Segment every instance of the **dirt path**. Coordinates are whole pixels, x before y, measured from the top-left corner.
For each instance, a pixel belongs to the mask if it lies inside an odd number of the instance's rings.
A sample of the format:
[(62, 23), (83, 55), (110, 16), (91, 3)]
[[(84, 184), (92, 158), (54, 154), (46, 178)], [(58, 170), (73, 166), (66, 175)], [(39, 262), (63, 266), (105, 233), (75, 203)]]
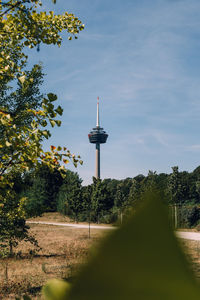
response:
[[(89, 224), (78, 224), (64, 223), (54, 222), (38, 221), (27, 221), (27, 223), (32, 224), (40, 224), (49, 225), (62, 226), (69, 227), (82, 228), (87, 229), (89, 226)], [(115, 229), (116, 227), (111, 226), (99, 225), (90, 225), (90, 228), (93, 229)]]
[(190, 240), (199, 241), (200, 241), (200, 233), (196, 232), (185, 232), (177, 231), (176, 234), (177, 237)]
[[(62, 223), (56, 222), (38, 221), (27, 221), (27, 223), (32, 224), (37, 224), (52, 225), (57, 226), (72, 227), (82, 229), (80, 228), (87, 229), (89, 225), (87, 224), (80, 224)], [(190, 240), (200, 241), (200, 233), (196, 232), (184, 232), (178, 231), (175, 233), (177, 237)], [(90, 225), (90, 228), (93, 229), (104, 229), (102, 230), (109, 229), (113, 229), (117, 228), (113, 226), (97, 225)]]

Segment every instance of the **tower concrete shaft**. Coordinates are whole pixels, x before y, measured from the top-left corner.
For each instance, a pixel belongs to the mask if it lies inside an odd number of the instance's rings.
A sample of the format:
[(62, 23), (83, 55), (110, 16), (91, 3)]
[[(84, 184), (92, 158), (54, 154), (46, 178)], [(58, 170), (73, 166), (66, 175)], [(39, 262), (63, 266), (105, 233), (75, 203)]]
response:
[(96, 179), (100, 179), (100, 143), (96, 143), (96, 177), (95, 175)]

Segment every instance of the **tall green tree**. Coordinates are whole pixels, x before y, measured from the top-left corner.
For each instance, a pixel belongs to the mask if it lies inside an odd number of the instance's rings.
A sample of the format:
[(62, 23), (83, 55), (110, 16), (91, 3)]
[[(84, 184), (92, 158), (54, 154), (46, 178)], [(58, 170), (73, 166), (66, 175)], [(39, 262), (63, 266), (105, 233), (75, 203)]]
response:
[(67, 170), (63, 183), (59, 191), (57, 199), (57, 207), (58, 211), (73, 218), (77, 222), (79, 219), (79, 215), (83, 209), (83, 206), (81, 194), (81, 186), (82, 180), (77, 173), (75, 173), (69, 170)]
[(93, 217), (93, 221), (99, 223), (101, 219), (102, 219), (104, 215), (109, 214), (110, 210), (113, 206), (113, 200), (115, 200), (110, 197), (110, 194), (105, 183), (105, 182), (100, 179), (95, 179), (97, 178), (93, 177), (92, 194), (92, 205)]
[(135, 179), (133, 179), (131, 187), (129, 192), (128, 201), (129, 206), (134, 206), (138, 204), (140, 200), (142, 190), (141, 192), (141, 184)]
[(13, 249), (17, 246), (20, 241), (24, 240), (33, 244), (37, 247), (37, 242), (34, 237), (30, 235), (28, 231), (29, 227), (26, 223), (25, 204), (26, 198), (19, 198), (15, 191), (8, 188), (0, 193), (0, 256), (13, 255)]
[(118, 210), (121, 223), (122, 225), (123, 217), (123, 212), (127, 205), (126, 199), (125, 195), (123, 191), (123, 183), (119, 183), (117, 186), (116, 194), (115, 197), (114, 201), (114, 205), (117, 209)]
[(25, 190), (27, 191), (24, 192), (25, 200), (25, 208), (26, 216), (28, 217), (32, 217), (41, 216), (42, 214), (43, 213), (47, 211), (45, 204), (46, 200), (48, 196), (46, 188), (46, 181), (44, 178), (36, 177), (35, 177), (33, 181), (32, 186)]
[(178, 166), (174, 166), (173, 168), (172, 166), (172, 174), (170, 174), (168, 181), (168, 191), (170, 199), (170, 203), (175, 204), (181, 204), (183, 201), (184, 195), (183, 186), (181, 178), (181, 175), (178, 169)]
[(82, 186), (81, 191), (81, 199), (83, 207), (83, 211), (81, 217), (82, 220), (84, 221), (88, 221), (90, 224), (92, 217), (92, 185), (87, 185), (89, 186)]
[(35, 174), (35, 178), (36, 178), (42, 181), (43, 183), (44, 192), (45, 196), (43, 204), (44, 208), (44, 211), (48, 212), (49, 211), (56, 211), (57, 207), (57, 203), (56, 200), (59, 190), (63, 183), (63, 178), (58, 170), (54, 169), (55, 170), (51, 170), (48, 166), (42, 165), (36, 170)]
[[(53, 144), (47, 152), (43, 150), (42, 142), (45, 138), (48, 139), (51, 135), (50, 131), (45, 128), (48, 124), (49, 127), (60, 126), (61, 122), (57, 117), (62, 115), (62, 108), (53, 104), (58, 99), (56, 95), (49, 93), (42, 98), (37, 88), (43, 76), (36, 76), (42, 72), (40, 66), (34, 66), (31, 71), (26, 71), (26, 65), (28, 61), (28, 57), (25, 53), (25, 47), (33, 48), (38, 47), (38, 51), (41, 44), (51, 44), (60, 46), (62, 39), (60, 34), (63, 30), (68, 33), (70, 39), (83, 29), (81, 21), (72, 14), (66, 13), (62, 15), (55, 15), (54, 12), (47, 12), (41, 9), (42, 2), (37, 0), (8, 0), (0, 3), (0, 36), (1, 40), (0, 51), (0, 89), (1, 87), (0, 100), (0, 218), (1, 240), (6, 241), (19, 238), (17, 229), (19, 225), (19, 231), (24, 228), (25, 220), (25, 212), (23, 202), (13, 191), (13, 174), (27, 171), (33, 168), (37, 168), (42, 164), (46, 165), (53, 170), (56, 169), (64, 176), (66, 172), (62, 164), (66, 164), (71, 160), (76, 166), (79, 160), (65, 147), (55, 147)], [(18, 83), (18, 87), (14, 90), (10, 90), (10, 86), (16, 86)]]

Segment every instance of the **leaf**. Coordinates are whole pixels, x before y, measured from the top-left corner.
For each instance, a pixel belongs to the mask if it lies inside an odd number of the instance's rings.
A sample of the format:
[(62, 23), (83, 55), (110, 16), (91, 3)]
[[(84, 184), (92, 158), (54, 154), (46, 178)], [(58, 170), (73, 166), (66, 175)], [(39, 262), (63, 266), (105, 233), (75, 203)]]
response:
[(46, 120), (42, 120), (41, 125), (44, 127), (48, 126), (47, 125), (47, 121)]
[(42, 293), (43, 295), (45, 300), (65, 300), (70, 288), (70, 284), (63, 280), (51, 279), (42, 289)]
[(57, 123), (53, 120), (50, 120), (51, 125), (53, 128), (56, 124)]
[(57, 99), (57, 95), (56, 95), (52, 93), (48, 93), (47, 95), (49, 100), (50, 100), (50, 102), (56, 101)]
[(62, 122), (59, 120), (57, 120), (55, 121), (58, 127), (60, 127)]
[(69, 294), (68, 300), (127, 300), (131, 299), (140, 300), (198, 300), (200, 296), (200, 287), (195, 280), (188, 263), (169, 225), (167, 212), (158, 193), (148, 194), (142, 208), (124, 225), (110, 234), (85, 268), (81, 272), (77, 278)]
[(66, 164), (70, 163), (69, 162), (69, 160), (65, 159), (63, 159), (63, 162)]
[(51, 145), (50, 147), (53, 152), (56, 148), (55, 146)]
[(7, 141), (5, 143), (7, 147), (9, 147), (13, 144)]
[(60, 115), (64, 114), (63, 113), (63, 110), (61, 106), (58, 106), (56, 110), (55, 111)]
[(22, 85), (25, 81), (26, 77), (27, 76), (23, 75), (18, 78), (18, 79)]
[(47, 130), (45, 130), (43, 131), (42, 132), (43, 135), (47, 140), (49, 136), (49, 132)]

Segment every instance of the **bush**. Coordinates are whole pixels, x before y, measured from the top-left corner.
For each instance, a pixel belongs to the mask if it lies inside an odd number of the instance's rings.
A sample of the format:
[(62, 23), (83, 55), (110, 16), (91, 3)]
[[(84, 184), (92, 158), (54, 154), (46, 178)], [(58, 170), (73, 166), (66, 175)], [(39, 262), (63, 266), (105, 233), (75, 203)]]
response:
[(181, 227), (186, 227), (190, 228), (197, 225), (197, 224), (200, 219), (200, 208), (197, 206), (184, 206), (180, 208), (179, 215), (180, 222)]

